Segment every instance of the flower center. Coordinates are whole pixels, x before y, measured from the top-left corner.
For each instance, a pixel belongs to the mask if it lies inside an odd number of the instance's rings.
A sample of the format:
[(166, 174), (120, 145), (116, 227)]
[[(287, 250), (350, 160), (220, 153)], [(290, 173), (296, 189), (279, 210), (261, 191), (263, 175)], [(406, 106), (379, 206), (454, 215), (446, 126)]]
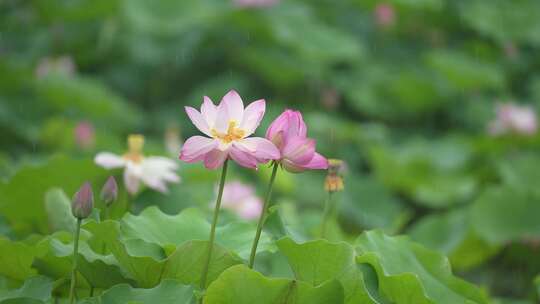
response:
[(135, 163), (139, 163), (143, 161), (142, 149), (144, 145), (144, 135), (133, 134), (128, 136), (128, 152), (123, 155), (123, 159), (131, 161)]
[(227, 132), (226, 134), (220, 133), (217, 130), (213, 129), (211, 131), (212, 136), (215, 138), (219, 139), (223, 142), (227, 144), (233, 141), (239, 140), (243, 138), (245, 134), (245, 131), (237, 127), (237, 122), (233, 120), (232, 119), (229, 123), (228, 127)]

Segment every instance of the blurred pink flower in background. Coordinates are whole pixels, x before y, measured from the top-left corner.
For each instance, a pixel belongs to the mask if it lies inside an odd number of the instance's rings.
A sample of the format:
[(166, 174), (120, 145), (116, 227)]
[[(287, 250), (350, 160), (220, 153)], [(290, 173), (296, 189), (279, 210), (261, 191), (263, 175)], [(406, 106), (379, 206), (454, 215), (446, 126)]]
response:
[(179, 158), (187, 163), (203, 161), (206, 168), (213, 169), (220, 168), (227, 158), (231, 158), (243, 167), (256, 168), (259, 163), (265, 163), (272, 159), (279, 158), (279, 152), (272, 142), (264, 138), (256, 137), (249, 137), (259, 125), (265, 113), (265, 100), (261, 99), (253, 102), (244, 109), (243, 101), (236, 91), (230, 90), (222, 99), (217, 107), (206, 95), (200, 112), (191, 107), (185, 107), (187, 114), (195, 126), (209, 137), (199, 136), (191, 136), (183, 145)]
[(396, 15), (395, 11), (394, 6), (388, 3), (380, 3), (378, 4), (377, 4), (374, 10), (374, 17), (377, 25), (381, 27), (385, 28), (393, 26), (396, 20)]
[(496, 112), (496, 118), (488, 124), (488, 132), (493, 135), (498, 135), (510, 133), (514, 133), (528, 135), (532, 135), (536, 133), (537, 129), (537, 119), (536, 114), (532, 107), (528, 106), (522, 106), (512, 103), (502, 103), (497, 105)]
[(74, 135), (75, 141), (78, 147), (84, 150), (87, 150), (93, 148), (95, 144), (95, 131), (94, 127), (90, 122), (86, 121), (81, 121), (75, 126), (74, 131)]
[(270, 7), (279, 3), (281, 1), (279, 0), (233, 0), (234, 4), (239, 7), (245, 7), (243, 8), (252, 7), (257, 8), (266, 7)]
[(503, 44), (503, 50), (506, 57), (510, 59), (515, 59), (519, 57), (519, 49), (516, 44), (510, 41), (508, 41)]
[(254, 187), (243, 183), (239, 181), (233, 181), (225, 184), (222, 200), (222, 207), (231, 210), (241, 218), (246, 220), (257, 219), (260, 215), (262, 211), (263, 203), (261, 199), (256, 196)]
[(47, 75), (53, 73), (63, 74), (68, 76), (73, 75), (76, 71), (76, 67), (75, 63), (72, 58), (73, 57), (67, 56), (60, 56), (62, 57), (54, 58), (46, 57), (41, 59), (37, 66), (35, 70), (35, 75), (39, 78), (45, 77)]
[(280, 154), (279, 161), (287, 171), (295, 173), (310, 169), (328, 169), (328, 163), (327, 159), (315, 151), (315, 140), (307, 137), (307, 127), (300, 112), (291, 110), (286, 110), (277, 118), (272, 122), (267, 131), (266, 138), (273, 142), (275, 146), (279, 149)]

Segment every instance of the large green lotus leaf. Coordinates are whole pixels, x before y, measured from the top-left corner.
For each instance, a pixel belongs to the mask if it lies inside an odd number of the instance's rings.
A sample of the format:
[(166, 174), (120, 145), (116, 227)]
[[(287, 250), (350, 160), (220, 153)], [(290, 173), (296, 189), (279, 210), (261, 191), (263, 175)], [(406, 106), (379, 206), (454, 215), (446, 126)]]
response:
[(455, 268), (463, 270), (478, 265), (494, 254), (498, 251), (498, 246), (492, 246), (485, 241), (479, 238), (473, 230), (468, 215), (468, 209), (464, 208), (443, 213), (427, 215), (419, 221), (409, 230), (409, 234), (413, 240), (418, 242), (429, 248), (434, 249), (448, 256), (452, 264)]
[(336, 243), (332, 243), (325, 240), (320, 240), (312, 241), (300, 244), (295, 242), (290, 238), (286, 237), (277, 242), (280, 252), (286, 256), (296, 278), (301, 281), (309, 283), (314, 286), (318, 286), (324, 283), (334, 280), (340, 281), (344, 289), (344, 303), (376, 303), (368, 296), (362, 274), (356, 266), (355, 253), (352, 246), (344, 242)]
[(304, 282), (286, 279), (269, 278), (265, 277), (260, 273), (250, 269), (243, 265), (238, 265), (228, 269), (221, 274), (219, 278), (210, 285), (205, 294), (204, 301), (205, 304), (250, 304), (254, 303), (263, 304), (273, 304), (277, 303), (290, 304), (326, 304), (330, 303), (335, 304), (343, 303), (343, 290), (338, 281), (329, 281), (316, 287)]
[(537, 215), (540, 214), (540, 195), (535, 191), (528, 191), (525, 189), (508, 186), (500, 186), (486, 189), (475, 201), (471, 208), (471, 222), (478, 235), (488, 241), (494, 244), (502, 244), (507, 242), (540, 237), (540, 222)]
[[(78, 267), (78, 271), (84, 279), (77, 282), (82, 286), (86, 286), (90, 285), (98, 288), (108, 288), (117, 284), (131, 282), (123, 275), (118, 263), (113, 255), (103, 255), (95, 252), (88, 244), (85, 240), (80, 240), (79, 244)], [(48, 276), (56, 278), (69, 278), (71, 273), (73, 258), (73, 247), (72, 238), (58, 235), (46, 237), (37, 244), (39, 255), (35, 257), (34, 265), (39, 272)]]
[(134, 288), (127, 284), (123, 284), (117, 285), (105, 291), (99, 297), (88, 299), (82, 302), (84, 304), (122, 304), (126, 303), (149, 304), (159, 303), (160, 304), (190, 304), (193, 297), (193, 290), (191, 286), (184, 285), (176, 280), (166, 279), (161, 282), (158, 286), (150, 289)]
[(57, 231), (62, 230), (72, 232), (74, 232), (76, 228), (76, 219), (72, 216), (71, 207), (71, 200), (67, 196), (63, 190), (59, 188), (51, 188), (45, 195), (45, 207), (49, 221), (49, 226), (51, 231)]
[(37, 165), (30, 165), (22, 167), (8, 182), (0, 185), (0, 212), (8, 221), (12, 227), (14, 232), (20, 235), (25, 235), (30, 232), (38, 232), (44, 234), (48, 232), (47, 214), (44, 202), (45, 194), (50, 188), (61, 186), (68, 194), (75, 193), (80, 186), (86, 181), (100, 181), (94, 185), (100, 184), (105, 178), (106, 171), (98, 167), (90, 159), (82, 160), (73, 159), (63, 156), (55, 156), (44, 163)]
[[(165, 248), (178, 246), (189, 240), (207, 240), (210, 233), (210, 225), (199, 210), (193, 209), (187, 209), (176, 215), (168, 215), (160, 211), (155, 205), (146, 209), (138, 216), (128, 214), (122, 219), (121, 223), (122, 234), (126, 239), (137, 238), (147, 242), (157, 244)], [(216, 242), (244, 258), (248, 258), (250, 251), (250, 246), (255, 235), (255, 227), (252, 223), (240, 222), (235, 222), (216, 228)], [(270, 237), (265, 233), (263, 233), (259, 244), (259, 251), (272, 250), (272, 243)]]
[[(206, 259), (207, 241), (187, 241), (178, 246), (167, 255), (164, 249), (155, 244), (139, 239), (124, 239), (120, 232), (120, 223), (112, 221), (106, 221), (99, 223), (91, 221), (83, 226), (92, 233), (94, 237), (105, 243), (107, 247), (114, 255), (118, 262), (141, 287), (152, 287), (157, 285), (162, 278), (174, 278), (185, 284), (195, 284), (199, 282), (200, 274)], [(227, 268), (241, 262), (237, 256), (224, 248), (216, 244), (213, 249), (208, 278), (208, 284), (218, 277), (221, 272)]]
[(477, 0), (461, 2), (460, 11), (464, 21), (477, 31), (484, 35), (491, 37), (500, 43), (506, 43), (510, 41), (540, 45), (540, 2), (533, 0), (503, 1)]
[(464, 141), (454, 138), (449, 138), (438, 141), (428, 141), (424, 139), (416, 139), (400, 145), (373, 147), (370, 151), (370, 158), (377, 177), (386, 185), (410, 196), (418, 203), (431, 208), (440, 208), (464, 202), (470, 198), (476, 190), (477, 184), (476, 178), (466, 170), (471, 158), (471, 147)]
[(384, 297), (397, 304), (416, 304), (427, 303), (448, 304), (463, 303), (474, 304), (488, 303), (485, 295), (475, 286), (453, 275), (448, 259), (436, 252), (428, 249), (402, 236), (394, 237), (386, 236), (382, 231), (366, 231), (357, 241), (358, 262), (369, 264), (376, 270), (379, 283), (379, 291)]
[(14, 304), (18, 303), (22, 304), (24, 303), (28, 304), (33, 303), (44, 303), (51, 298), (51, 293), (53, 288), (53, 284), (52, 280), (46, 277), (42, 276), (36, 276), (30, 278), (24, 282), (20, 288), (13, 290), (8, 290), (6, 291), (0, 290), (0, 303), (6, 303)]
[(0, 235), (0, 275), (4, 276), (11, 279), (19, 280), (23, 280), (36, 274), (36, 270), (32, 268), (32, 264), (35, 254), (33, 248), (27, 244), (12, 241)]

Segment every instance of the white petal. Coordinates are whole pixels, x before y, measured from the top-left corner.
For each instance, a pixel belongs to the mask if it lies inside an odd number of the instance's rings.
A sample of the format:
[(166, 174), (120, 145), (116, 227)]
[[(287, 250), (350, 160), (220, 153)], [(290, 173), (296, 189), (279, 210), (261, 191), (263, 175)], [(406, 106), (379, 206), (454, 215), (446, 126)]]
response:
[(124, 181), (127, 191), (132, 195), (136, 194), (139, 190), (140, 182), (140, 180), (138, 176), (133, 173), (135, 173), (134, 171), (129, 169), (128, 167), (124, 172)]
[(126, 162), (125, 161), (121, 156), (108, 152), (101, 152), (96, 155), (94, 160), (96, 164), (107, 169), (110, 169), (117, 168), (125, 166)]

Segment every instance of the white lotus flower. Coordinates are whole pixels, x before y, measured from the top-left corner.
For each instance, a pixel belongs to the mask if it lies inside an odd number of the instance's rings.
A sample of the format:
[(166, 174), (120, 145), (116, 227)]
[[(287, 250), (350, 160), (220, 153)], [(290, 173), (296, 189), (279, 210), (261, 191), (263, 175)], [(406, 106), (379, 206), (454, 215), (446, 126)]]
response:
[(107, 169), (111, 169), (124, 167), (124, 181), (127, 191), (131, 194), (137, 193), (140, 187), (141, 181), (150, 188), (164, 193), (168, 193), (167, 182), (177, 183), (181, 180), (175, 172), (178, 167), (178, 163), (168, 158), (155, 156), (146, 157), (142, 155), (142, 150), (144, 143), (144, 137), (141, 135), (130, 135), (128, 138), (128, 152), (123, 155), (119, 155), (109, 152), (102, 152), (97, 154), (95, 158), (95, 163)]

